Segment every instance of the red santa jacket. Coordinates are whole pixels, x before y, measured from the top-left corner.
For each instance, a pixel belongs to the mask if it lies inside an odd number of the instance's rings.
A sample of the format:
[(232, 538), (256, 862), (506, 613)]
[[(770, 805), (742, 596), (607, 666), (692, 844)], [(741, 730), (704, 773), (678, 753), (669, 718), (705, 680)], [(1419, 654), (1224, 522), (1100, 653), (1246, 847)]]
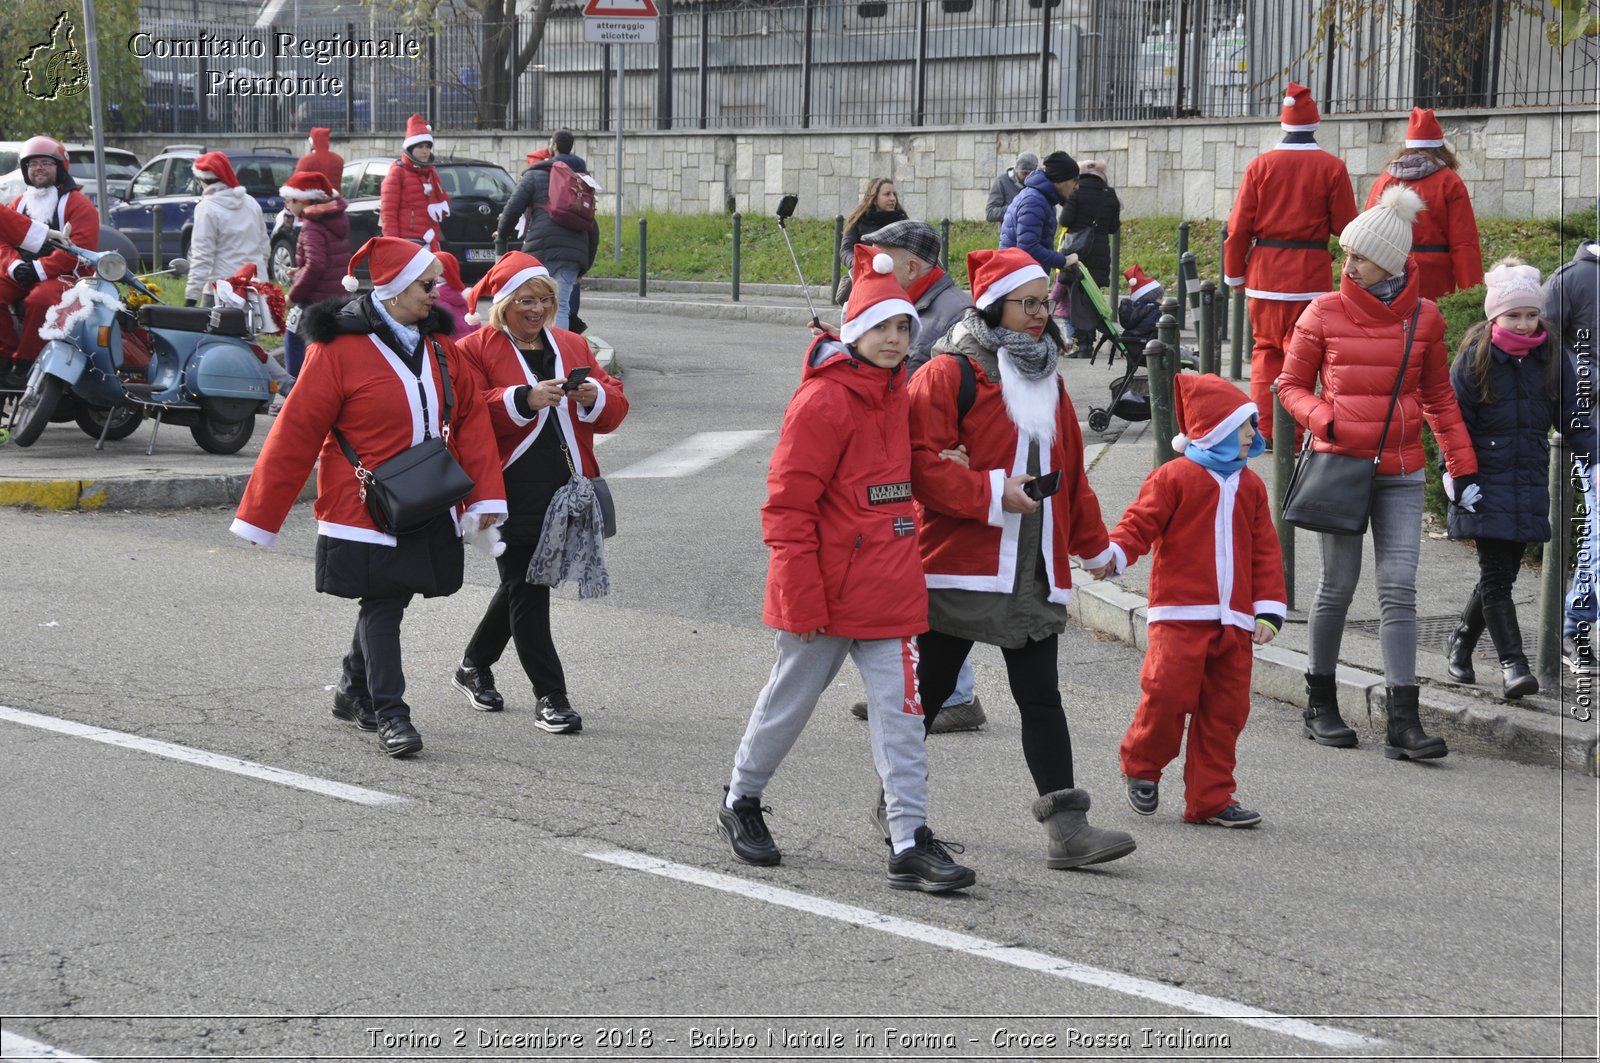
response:
[[(921, 552), (927, 586), (1010, 594), (1014, 589), (1021, 515), (1003, 511), (1001, 501), (1006, 478), (1026, 473), (1030, 437), (1017, 431), (1000, 386), (975, 365), (976, 391), (974, 403), (958, 426), (958, 398), (961, 370), (955, 356), (937, 355), (918, 370), (910, 384), (914, 493), (921, 522)], [(1074, 407), (1058, 377), (1052, 377), (1029, 396), (1039, 402), (1054, 402), (1054, 439), (1040, 452), (1040, 474), (1062, 471), (1059, 492), (1044, 499), (1042, 549), (1052, 602), (1064, 603), (1070, 598), (1071, 578), (1069, 555), (1077, 555), (1094, 568), (1112, 558), (1100, 506), (1083, 470), (1083, 444)], [(971, 467), (939, 457), (941, 451), (965, 444)]]
[(383, 236), (423, 241), (430, 229), (434, 235), (428, 246), (433, 250), (439, 250), (444, 218), (449, 212), (449, 200), (433, 167), (418, 165), (403, 155), (389, 169), (380, 187), (380, 228)]
[(822, 336), (808, 350), (801, 384), (789, 403), (769, 469), (767, 502), (762, 507), (763, 538), (771, 551), (762, 619), (771, 627), (797, 633), (821, 629), (830, 636), (859, 639), (907, 637), (927, 630), (928, 602), (917, 546), (916, 524), (911, 495), (911, 454), (904, 364), (889, 371), (860, 361), (835, 339)]
[(1247, 468), (1225, 476), (1183, 456), (1159, 467), (1147, 476), (1137, 497), (1110, 535), (1120, 572), (1154, 547), (1155, 555), (1150, 578), (1148, 620), (1152, 623), (1164, 621), (1215, 621), (1254, 632), (1257, 615), (1286, 616), (1287, 610), (1281, 551), (1271, 518), (1265, 484), (1257, 473)]
[(535, 418), (523, 418), (513, 398), (517, 388), (538, 383), (507, 334), (486, 324), (456, 344), (482, 381), (481, 400), (488, 412), (498, 450), (501, 469), (510, 465), (533, 444), (553, 408), (569, 452), (581, 461), (581, 473), (589, 478), (600, 475), (593, 442), (595, 434), (612, 432), (622, 422), (630, 407), (621, 382), (599, 367), (586, 340), (578, 334), (546, 327), (543, 340), (555, 353), (554, 376), (562, 378), (579, 366), (590, 367), (589, 379), (595, 382), (600, 393), (594, 406), (586, 411), (570, 396), (557, 407), (537, 410)]
[(1416, 181), (1400, 181), (1387, 172), (1379, 176), (1367, 198), (1366, 209), (1374, 208), (1384, 190), (1398, 182), (1418, 192), (1426, 207), (1413, 223), (1412, 254), (1421, 273), (1421, 296), (1431, 300), (1481, 284), (1484, 276), (1480, 238), (1467, 187), (1458, 174), (1447, 167), (1442, 168)]
[[(1313, 449), (1370, 458), (1376, 454), (1404, 350), (1405, 334), (1420, 297), (1414, 259), (1407, 261), (1407, 285), (1391, 305), (1387, 306), (1351, 279), (1343, 277), (1340, 291), (1318, 297), (1298, 318), (1278, 381), (1279, 399), (1295, 421), (1314, 433)], [(1422, 299), (1411, 353), (1379, 467), (1379, 474), (1393, 476), (1420, 470), (1426, 460), (1420, 431), (1425, 417), (1444, 451), (1449, 471), (1457, 477), (1477, 472), (1479, 466), (1451, 385), (1444, 341), (1444, 319), (1433, 302)], [(1320, 394), (1312, 390), (1320, 377)]]
[(1333, 278), (1328, 242), (1356, 216), (1353, 188), (1345, 163), (1315, 143), (1282, 143), (1252, 160), (1246, 167), (1228, 222), (1228, 234), (1224, 246), (1224, 277), (1229, 286), (1244, 285), (1249, 297), (1285, 301), (1308, 301), (1330, 290)]
[[(74, 186), (64, 195), (58, 197), (54, 211), (45, 217), (35, 217), (28, 212), (26, 194), (15, 199), (8, 205), (11, 209), (60, 232), (66, 224), (71, 224), (71, 239), (77, 246), (90, 250), (98, 250), (99, 232), (99, 214), (92, 201)], [(33, 265), (41, 281), (73, 275), (80, 264), (77, 256), (70, 251), (56, 250), (34, 259)], [(17, 245), (8, 240), (0, 249), (0, 276), (9, 277), (12, 264), (20, 258), (32, 257), (19, 252)]]
[[(339, 428), (366, 468), (375, 468), (423, 439), (423, 406), (418, 394), (418, 377), (371, 331), (351, 331), (351, 320), (371, 314), (369, 294), (336, 313), (325, 303), (308, 308), (302, 322), (303, 334), (311, 341), (303, 368), (259, 455), (231, 530), (258, 545), (271, 545), (313, 467), (317, 466), (317, 496), (314, 507), (320, 534), (339, 539), (393, 546), (396, 538), (378, 530), (361, 498), (355, 471), (331, 431)], [(483, 387), (475, 366), (438, 332), (443, 320), (432, 314), (423, 324), (428, 339), (422, 385), (425, 392), (429, 433), (440, 436), (441, 388), (437, 357), (441, 351), (448, 361), (454, 400), (448, 446), (475, 486), (466, 501), (467, 514), (506, 514), (504, 490), (490, 422), (477, 396)]]

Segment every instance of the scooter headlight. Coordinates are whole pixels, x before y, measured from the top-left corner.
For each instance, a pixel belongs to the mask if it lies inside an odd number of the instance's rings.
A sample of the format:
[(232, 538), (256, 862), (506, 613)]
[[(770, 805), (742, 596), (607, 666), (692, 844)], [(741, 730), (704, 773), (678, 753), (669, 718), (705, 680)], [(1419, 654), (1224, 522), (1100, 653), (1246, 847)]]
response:
[(119, 253), (112, 251), (103, 253), (96, 262), (96, 272), (101, 278), (114, 282), (123, 279), (128, 273), (126, 260)]

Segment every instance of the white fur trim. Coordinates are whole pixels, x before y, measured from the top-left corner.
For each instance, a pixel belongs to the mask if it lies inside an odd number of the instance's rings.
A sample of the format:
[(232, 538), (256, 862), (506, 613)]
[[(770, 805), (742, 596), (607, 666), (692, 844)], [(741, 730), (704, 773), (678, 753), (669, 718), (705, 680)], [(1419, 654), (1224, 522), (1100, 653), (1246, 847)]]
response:
[(876, 325), (894, 316), (906, 315), (910, 318), (912, 343), (914, 342), (920, 327), (920, 319), (914, 307), (904, 299), (892, 298), (873, 303), (855, 317), (844, 321), (840, 331), (840, 339), (847, 344), (853, 343)]
[(1031, 262), (1028, 266), (1020, 268), (992, 282), (975, 302), (977, 309), (985, 309), (1010, 292), (1035, 279), (1049, 279), (1041, 266)]
[(326, 201), (330, 199), (328, 194), (318, 189), (301, 190), (286, 185), (279, 188), (279, 196), (286, 200), (296, 200), (310, 202)]
[(1122, 546), (1112, 541), (1110, 548), (1113, 558), (1113, 575), (1121, 575), (1129, 568), (1130, 563)]
[(1443, 147), (1445, 143), (1443, 139), (1408, 139), (1404, 142), (1404, 146), (1408, 148), (1439, 148)]
[(438, 261), (431, 251), (424, 247), (420, 249), (399, 273), (388, 282), (382, 285), (374, 285), (374, 295), (381, 300), (387, 300), (399, 294), (415, 281), (434, 263)]
[[(1148, 294), (1155, 289), (1161, 287), (1160, 282), (1152, 280), (1146, 284), (1134, 290), (1130, 297), (1136, 301)], [(1242, 277), (1240, 281), (1242, 284)]]
[(372, 528), (340, 524), (330, 521), (318, 520), (318, 534), (337, 539), (386, 546), (395, 546), (399, 543), (396, 537)]
[(60, 300), (47, 310), (40, 327), (39, 338), (46, 340), (70, 340), (72, 334), (80, 323), (92, 313), (97, 305), (113, 312), (125, 311), (126, 307), (118, 297), (100, 291), (90, 282), (80, 282), (64, 292)]
[(550, 276), (548, 269), (541, 265), (531, 267), (527, 267), (515, 274), (505, 282), (492, 298), (492, 303), (499, 303), (511, 297), (523, 284), (532, 279)]
[(405, 138), (402, 143), (403, 150), (422, 143), (434, 143), (434, 137), (431, 131)]
[(1321, 122), (1298, 125), (1280, 122), (1280, 127), (1287, 132), (1308, 132), (1315, 131), (1319, 126)]
[(503, 404), (509, 418), (513, 423), (519, 426), (524, 426), (538, 419), (539, 414), (536, 410), (534, 417), (524, 417), (519, 410), (515, 401), (516, 386), (505, 388), (503, 392)]
[[(1081, 558), (1082, 566), (1086, 569), (1099, 568), (1116, 560), (1121, 551), (1113, 545), (1092, 557)], [(1125, 564), (1125, 555), (1122, 560)]]
[(1254, 617), (1223, 608), (1217, 604), (1200, 605), (1149, 606), (1147, 614), (1147, 622), (1182, 621), (1196, 621), (1215, 620), (1226, 626), (1238, 627), (1251, 632), (1255, 627)]
[(1022, 376), (1006, 348), (1001, 347), (997, 353), (1001, 379), (1001, 393), (1009, 418), (1017, 428), (1020, 437), (1037, 439), (1041, 453), (1048, 452), (1054, 442), (1057, 425), (1061, 388), (1058, 374), (1052, 373), (1040, 380), (1030, 380)]
[(1246, 278), (1243, 276), (1224, 276), (1224, 283), (1230, 287), (1240, 287), (1246, 283)]
[(49, 230), (46, 224), (30, 219), (27, 233), (19, 244), (20, 249), (32, 253), (38, 252), (43, 246)]
[(192, 171), (194, 176), (204, 181), (216, 182), (221, 180), (220, 176), (210, 171), (204, 170), (198, 167), (192, 167)]
[[(1231, 433), (1236, 433), (1239, 427), (1252, 417), (1256, 416), (1258, 411), (1256, 405), (1251, 402), (1245, 401), (1224, 419), (1200, 438), (1191, 440), (1203, 449), (1209, 449), (1218, 444)], [(1176, 438), (1174, 444), (1176, 448)]]
[(1289, 611), (1286, 603), (1272, 600), (1258, 600), (1253, 603), (1253, 609), (1257, 615), (1266, 614), (1286, 617)]
[(574, 402), (579, 422), (591, 423), (598, 419), (605, 406), (606, 400), (606, 390), (599, 382), (595, 381), (597, 396), (594, 407), (586, 408), (576, 405), (576, 399), (574, 395)]
[(988, 471), (990, 492), (990, 500), (986, 520), (987, 524), (994, 527), (1003, 527), (1005, 515), (1002, 503), (1005, 484), (1007, 478), (1005, 469), (994, 469)]
[(1247, 297), (1277, 301), (1309, 302), (1324, 294), (1327, 294), (1326, 290), (1307, 292), (1279, 292), (1267, 290), (1248, 288), (1244, 291)]
[(230, 525), (230, 532), (258, 546), (269, 547), (275, 543), (277, 534), (248, 523), (239, 518), (235, 518)]

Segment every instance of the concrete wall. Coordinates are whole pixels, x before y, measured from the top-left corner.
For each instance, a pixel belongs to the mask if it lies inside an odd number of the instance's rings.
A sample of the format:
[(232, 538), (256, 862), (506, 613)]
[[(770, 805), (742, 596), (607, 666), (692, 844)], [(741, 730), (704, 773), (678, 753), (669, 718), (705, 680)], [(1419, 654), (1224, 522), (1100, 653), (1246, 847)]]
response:
[[(752, 214), (770, 211), (784, 192), (800, 195), (799, 216), (826, 217), (850, 212), (869, 176), (890, 175), (914, 218), (982, 219), (989, 183), (1022, 150), (1068, 150), (1077, 159), (1103, 158), (1129, 216), (1174, 215), (1191, 219), (1226, 218), (1245, 165), (1282, 137), (1275, 120), (1219, 119), (1118, 127), (1083, 125), (1007, 129), (925, 128), (913, 131), (627, 132), (624, 139), (624, 213), (645, 210), (702, 214), (735, 208)], [(1518, 218), (1554, 216), (1593, 206), (1600, 183), (1600, 115), (1556, 110), (1447, 111), (1439, 116), (1480, 216)], [(1344, 158), (1355, 180), (1358, 203), (1404, 138), (1405, 114), (1325, 117), (1317, 136), (1321, 145)], [(441, 153), (487, 159), (520, 174), (525, 152), (542, 145), (542, 134), (454, 136), (440, 132)], [(581, 135), (577, 149), (606, 188), (600, 209), (611, 213), (616, 141), (610, 134)], [(335, 138), (335, 148), (347, 158), (398, 152), (397, 138)], [(251, 146), (273, 142), (303, 152), (304, 140), (243, 136), (213, 138), (208, 146)], [(132, 136), (114, 140), (147, 159), (176, 137)]]

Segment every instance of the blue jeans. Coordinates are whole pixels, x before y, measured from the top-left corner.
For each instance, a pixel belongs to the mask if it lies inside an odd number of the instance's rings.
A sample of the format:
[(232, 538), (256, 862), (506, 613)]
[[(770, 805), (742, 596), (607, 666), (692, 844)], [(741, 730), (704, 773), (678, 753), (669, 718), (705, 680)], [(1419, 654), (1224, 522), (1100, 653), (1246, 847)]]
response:
[(291, 375), (298, 376), (306, 354), (306, 344), (296, 332), (290, 331), (284, 334), (284, 367)]
[(551, 278), (556, 283), (558, 304), (553, 326), (560, 329), (568, 328), (572, 306), (572, 297), (579, 280), (579, 270), (575, 265), (566, 264), (555, 266), (548, 266)]
[(1582, 628), (1593, 635), (1598, 615), (1596, 588), (1597, 562), (1600, 558), (1600, 522), (1596, 522), (1597, 486), (1593, 468), (1585, 463), (1577, 467), (1583, 493), (1585, 516), (1571, 587), (1566, 599), (1563, 632), (1567, 636), (1577, 636)]
[(969, 655), (963, 661), (957, 676), (954, 692), (943, 704), (943, 708), (968, 704), (974, 699), (975, 678), (974, 669)]

